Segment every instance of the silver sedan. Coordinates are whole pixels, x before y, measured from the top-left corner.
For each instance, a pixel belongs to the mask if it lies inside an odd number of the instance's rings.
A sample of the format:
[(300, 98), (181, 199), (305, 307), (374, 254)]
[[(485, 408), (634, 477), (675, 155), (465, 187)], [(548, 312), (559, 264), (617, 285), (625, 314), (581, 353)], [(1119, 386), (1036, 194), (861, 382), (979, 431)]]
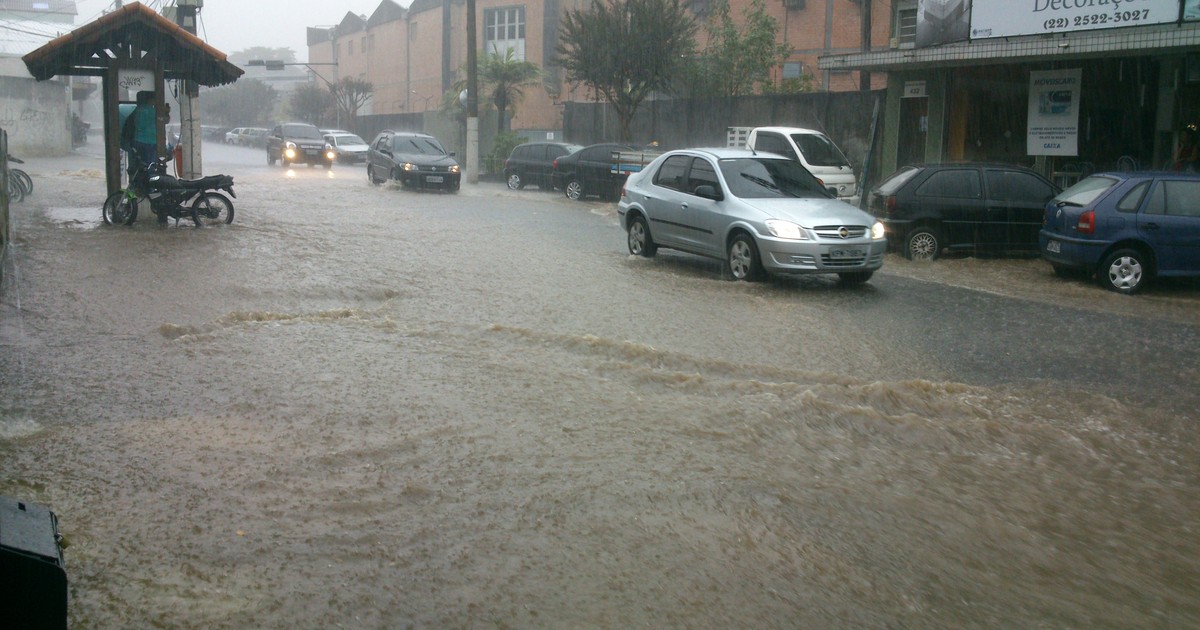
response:
[(768, 273), (783, 274), (837, 273), (843, 283), (864, 283), (882, 266), (886, 245), (883, 225), (870, 215), (831, 196), (822, 183), (797, 162), (779, 156), (737, 149), (687, 149), (665, 153), (625, 183), (618, 209), (631, 254), (652, 257), (659, 247), (725, 260), (729, 274), (736, 280), (757, 281)]

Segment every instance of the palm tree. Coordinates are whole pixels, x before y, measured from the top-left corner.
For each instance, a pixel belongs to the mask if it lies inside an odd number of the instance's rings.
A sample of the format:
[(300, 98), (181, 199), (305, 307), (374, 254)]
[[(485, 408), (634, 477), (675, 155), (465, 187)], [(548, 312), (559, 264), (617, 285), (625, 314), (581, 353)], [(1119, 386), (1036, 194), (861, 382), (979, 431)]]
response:
[(478, 68), (478, 79), (485, 87), (481, 87), (481, 92), (489, 95), (498, 112), (498, 132), (502, 133), (508, 130), (509, 125), (507, 112), (510, 107), (514, 109), (524, 97), (524, 88), (540, 84), (542, 76), (541, 69), (533, 62), (515, 60), (513, 48), (507, 48), (503, 55), (494, 52), (484, 56)]

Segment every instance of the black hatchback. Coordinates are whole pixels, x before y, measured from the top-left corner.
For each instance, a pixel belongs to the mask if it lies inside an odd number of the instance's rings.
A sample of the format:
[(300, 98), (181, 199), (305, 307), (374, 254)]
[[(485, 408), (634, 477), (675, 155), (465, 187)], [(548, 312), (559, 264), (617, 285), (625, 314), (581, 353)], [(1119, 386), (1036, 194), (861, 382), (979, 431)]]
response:
[(889, 243), (897, 244), (907, 258), (933, 260), (945, 249), (1008, 251), (1022, 250), (1037, 251), (1045, 204), (1060, 192), (1059, 188), (1038, 173), (1024, 167), (1001, 164), (966, 163), (947, 163), (906, 166), (895, 172), (872, 191), (868, 210), (884, 223)]
[(461, 177), (460, 166), (454, 158), (454, 153), (447, 152), (437, 139), (428, 134), (385, 130), (378, 134), (369, 147), (367, 158), (367, 175), (370, 182), (377, 185), (389, 180), (398, 181), (404, 188), (439, 189), (449, 192), (459, 191)]
[(514, 147), (504, 164), (504, 173), (508, 187), (513, 190), (519, 190), (530, 184), (536, 184), (540, 189), (548, 190), (553, 188), (553, 173), (555, 160), (583, 148), (579, 145), (556, 142), (529, 142)]

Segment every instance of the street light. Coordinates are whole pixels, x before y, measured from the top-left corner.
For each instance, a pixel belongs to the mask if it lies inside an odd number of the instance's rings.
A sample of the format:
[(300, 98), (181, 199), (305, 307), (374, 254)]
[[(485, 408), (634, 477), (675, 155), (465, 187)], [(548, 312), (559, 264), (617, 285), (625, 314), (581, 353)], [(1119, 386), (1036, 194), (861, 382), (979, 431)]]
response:
[(427, 111), (429, 108), (429, 101), (438, 95), (432, 95), (425, 97), (421, 97), (416, 90), (410, 90), (410, 93), (414, 95), (418, 98), (424, 98), (423, 110)]

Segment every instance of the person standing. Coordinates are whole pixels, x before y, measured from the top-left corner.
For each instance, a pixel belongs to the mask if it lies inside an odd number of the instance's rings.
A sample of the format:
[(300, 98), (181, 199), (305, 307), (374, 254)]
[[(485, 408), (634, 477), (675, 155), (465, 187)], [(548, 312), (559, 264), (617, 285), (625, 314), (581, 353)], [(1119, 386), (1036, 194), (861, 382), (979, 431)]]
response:
[(1189, 125), (1182, 130), (1178, 146), (1176, 150), (1172, 166), (1173, 171), (1196, 172), (1197, 164), (1200, 159), (1200, 143), (1198, 143), (1197, 130), (1196, 125)]

